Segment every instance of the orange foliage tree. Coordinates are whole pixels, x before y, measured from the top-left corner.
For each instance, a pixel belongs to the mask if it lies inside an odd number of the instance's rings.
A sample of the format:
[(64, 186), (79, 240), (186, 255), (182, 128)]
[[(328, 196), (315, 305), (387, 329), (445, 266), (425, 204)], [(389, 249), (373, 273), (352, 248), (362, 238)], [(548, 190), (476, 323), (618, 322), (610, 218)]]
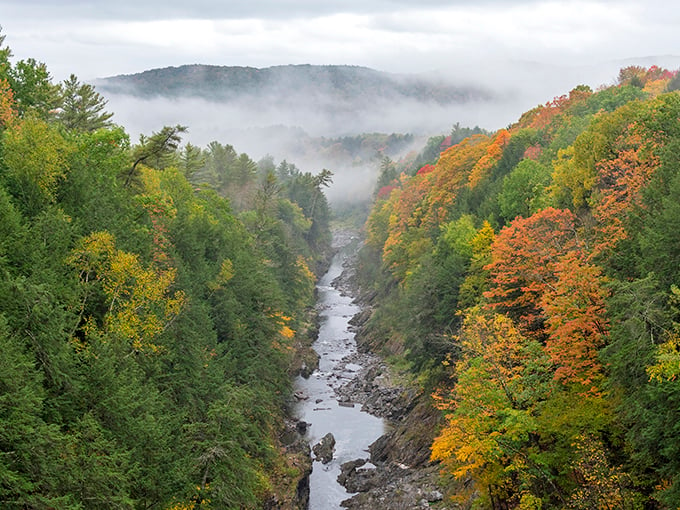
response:
[(426, 175), (433, 177), (428, 195), (426, 218), (429, 223), (438, 225), (449, 220), (448, 212), (458, 196), (461, 188), (468, 183), (470, 173), (474, 167), (487, 152), (491, 139), (485, 135), (474, 135), (442, 152), (434, 173)]
[(588, 86), (580, 85), (575, 88), (567, 95), (558, 96), (543, 105), (540, 105), (527, 112), (522, 115), (517, 124), (518, 128), (531, 128), (536, 130), (541, 134), (541, 138), (545, 141), (549, 141), (561, 126), (565, 124), (570, 116), (574, 115), (574, 111), (584, 106), (588, 98), (592, 95), (592, 91)]
[[(392, 192), (388, 200), (389, 216), (388, 233), (383, 248), (383, 261), (397, 279), (401, 281), (411, 274), (420, 256), (431, 251), (433, 247), (432, 240), (439, 235), (439, 226), (449, 220), (449, 212), (461, 190), (468, 183), (469, 173), (474, 166), (485, 154), (489, 144), (489, 138), (484, 135), (475, 135), (448, 149), (441, 156), (433, 170), (410, 178), (402, 176), (400, 190)], [(383, 215), (386, 210), (381, 207)]]
[(617, 131), (612, 131), (609, 137), (608, 152), (595, 166), (597, 173), (597, 192), (593, 194), (591, 204), (594, 216), (597, 220), (596, 232), (597, 242), (593, 249), (594, 255), (609, 257), (623, 239), (627, 239), (631, 233), (631, 227), (636, 230), (649, 213), (646, 209), (651, 197), (645, 197), (645, 189), (655, 176), (669, 152), (668, 144), (677, 130), (678, 97), (676, 93), (665, 94), (647, 102), (624, 107), (615, 112), (628, 111), (627, 115), (613, 124), (618, 127)]
[(16, 116), (14, 97), (12, 89), (6, 79), (0, 79), (0, 126), (8, 126), (15, 120)]
[(605, 301), (607, 294), (600, 268), (584, 261), (584, 257), (579, 251), (571, 251), (554, 265), (555, 281), (542, 297), (541, 304), (547, 318), (546, 322), (549, 335), (546, 345), (546, 350), (556, 368), (555, 380), (567, 385), (574, 385), (579, 393), (599, 394), (604, 375), (602, 366), (598, 359), (598, 350), (604, 346), (608, 326), (605, 310)]
[(491, 142), (486, 149), (486, 153), (480, 158), (471, 170), (468, 178), (469, 186), (472, 188), (476, 187), (479, 183), (487, 177), (492, 169), (501, 158), (503, 153), (503, 150), (507, 145), (512, 135), (505, 129), (501, 129), (496, 134)]
[(433, 173), (411, 178), (402, 177), (402, 188), (397, 192), (392, 193), (388, 202), (389, 206), (389, 217), (387, 235), (383, 247), (383, 262), (396, 278), (401, 281), (412, 271), (420, 255), (430, 251), (432, 247), (423, 229), (424, 215), (424, 204), (429, 188), (428, 182)]
[(491, 263), (486, 266), (491, 275), (491, 287), (485, 294), (490, 306), (514, 319), (525, 333), (542, 335), (545, 316), (541, 307), (541, 299), (551, 285), (556, 282), (555, 267), (563, 255), (578, 248), (579, 244), (576, 231), (574, 214), (568, 210), (560, 210), (548, 207), (527, 218), (518, 217), (511, 224), (500, 231), (492, 247)]
[(618, 152), (613, 158), (601, 161), (597, 166), (598, 174), (598, 193), (593, 199), (593, 214), (597, 221), (596, 231), (598, 240), (593, 248), (593, 256), (610, 254), (620, 241), (627, 237), (626, 219), (629, 214), (642, 206), (642, 190), (660, 163), (658, 158), (643, 142), (643, 138), (633, 124), (617, 139)]

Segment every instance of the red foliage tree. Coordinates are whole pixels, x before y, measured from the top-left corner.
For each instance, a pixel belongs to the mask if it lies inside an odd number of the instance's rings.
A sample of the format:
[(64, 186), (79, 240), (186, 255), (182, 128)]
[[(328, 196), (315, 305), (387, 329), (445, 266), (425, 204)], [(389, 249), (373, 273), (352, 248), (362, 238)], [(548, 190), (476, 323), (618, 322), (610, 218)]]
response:
[(426, 164), (418, 170), (417, 175), (423, 175), (431, 172), (435, 170), (435, 166), (430, 164)]
[(377, 194), (377, 199), (387, 199), (390, 195), (393, 190), (397, 188), (397, 186), (395, 185), (388, 185), (380, 188)]
[(524, 159), (537, 160), (541, 154), (542, 150), (540, 146), (536, 145), (532, 145), (527, 148), (523, 156)]

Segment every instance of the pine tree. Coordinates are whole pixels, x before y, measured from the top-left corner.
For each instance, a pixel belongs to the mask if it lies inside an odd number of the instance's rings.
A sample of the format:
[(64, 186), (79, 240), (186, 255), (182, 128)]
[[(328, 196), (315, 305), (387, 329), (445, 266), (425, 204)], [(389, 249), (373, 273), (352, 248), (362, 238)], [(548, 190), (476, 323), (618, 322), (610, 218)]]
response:
[(107, 102), (90, 84), (80, 83), (75, 75), (71, 74), (60, 86), (61, 107), (56, 116), (67, 128), (91, 132), (98, 129), (111, 126), (110, 119), (114, 114), (104, 111)]

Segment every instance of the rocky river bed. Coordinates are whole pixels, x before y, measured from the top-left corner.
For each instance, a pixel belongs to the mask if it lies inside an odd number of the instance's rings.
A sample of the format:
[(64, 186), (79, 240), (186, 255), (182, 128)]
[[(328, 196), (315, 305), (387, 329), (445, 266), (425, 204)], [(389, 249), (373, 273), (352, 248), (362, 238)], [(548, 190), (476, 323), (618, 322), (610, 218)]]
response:
[(358, 351), (349, 322), (361, 310), (351, 297), (338, 289), (337, 279), (342, 273), (347, 259), (356, 247), (358, 240), (350, 237), (339, 247), (326, 273), (317, 284), (318, 335), (313, 345), (318, 361), (313, 370), (301, 374), (296, 381), (294, 394), (296, 399), (295, 414), (299, 420), (300, 428), (305, 430), (304, 438), (312, 448), (314, 460), (309, 478), (309, 510), (326, 510), (339, 509), (342, 501), (351, 494), (337, 481), (343, 463), (367, 455), (369, 445), (386, 432), (384, 419), (364, 412), (352, 402), (338, 397), (337, 389), (354, 378), (363, 366), (346, 361)]
[[(360, 334), (363, 324), (370, 315), (367, 303), (357, 303), (358, 290), (354, 276), (355, 252), (350, 250), (342, 256), (339, 269), (333, 267), (319, 285), (334, 289), (331, 298), (320, 296), (319, 309), (321, 315), (331, 314), (321, 321), (320, 342), (315, 345), (320, 357), (319, 368), (298, 385), (297, 397), (300, 402), (300, 419), (310, 445), (318, 448), (311, 478), (310, 510), (333, 508), (403, 510), (419, 508), (456, 509), (460, 507), (444, 501), (444, 497), (438, 486), (439, 467), (429, 462), (430, 445), (441, 416), (431, 408), (426, 397), (411, 384), (403, 384), (391, 373), (387, 364), (377, 356), (357, 346), (355, 335)], [(329, 339), (322, 325), (331, 323), (339, 314), (347, 325), (335, 326), (336, 339)], [(328, 433), (335, 427), (339, 427), (339, 433), (334, 433), (332, 447)], [(366, 417), (381, 418), (379, 427)]]

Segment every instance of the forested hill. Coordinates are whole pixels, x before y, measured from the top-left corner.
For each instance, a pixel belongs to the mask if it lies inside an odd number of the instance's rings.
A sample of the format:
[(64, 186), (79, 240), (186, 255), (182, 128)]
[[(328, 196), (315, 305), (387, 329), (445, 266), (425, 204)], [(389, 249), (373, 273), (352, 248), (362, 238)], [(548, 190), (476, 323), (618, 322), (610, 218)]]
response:
[[(475, 134), (446, 149), (428, 164), (393, 179), (385, 178), (366, 226), (367, 240), (362, 256), (362, 275), (372, 286), (374, 312), (363, 334), (374, 348), (388, 355), (407, 356), (427, 398), (441, 416), (440, 431), (411, 431), (411, 437), (432, 432), (432, 461), (440, 464), (448, 494), (466, 508), (495, 509), (680, 509), (680, 144), (680, 78), (677, 72), (632, 66), (621, 70), (616, 85), (595, 90), (583, 85), (523, 114), (515, 123), (492, 134)], [(394, 177), (394, 168), (385, 167), (383, 174)]]
[(488, 99), (488, 94), (480, 89), (454, 86), (443, 81), (415, 75), (396, 75), (356, 66), (339, 66), (291, 65), (262, 68), (197, 65), (187, 65), (145, 71), (139, 74), (115, 76), (99, 80), (96, 85), (102, 90), (109, 93), (119, 93), (149, 97), (159, 96), (176, 97), (199, 97), (214, 101), (230, 102), (243, 101), (266, 101), (285, 105), (317, 103), (349, 109), (370, 106), (376, 102), (413, 100), (444, 105), (478, 99)]
[(330, 246), (329, 209), (323, 191), (332, 179), (330, 172), (302, 173), (290, 163), (260, 166), (228, 145), (215, 142), (207, 149), (181, 144), (185, 126), (165, 126), (133, 143), (123, 128), (113, 125), (102, 96), (75, 77), (54, 84), (45, 66), (31, 58), (13, 64), (0, 36), (0, 509), (134, 509), (261, 508), (269, 501), (287, 508), (304, 504), (296, 489), (310, 459), (281, 445), (285, 408), (291, 387), (297, 345), (306, 342), (311, 327), (316, 265)]

